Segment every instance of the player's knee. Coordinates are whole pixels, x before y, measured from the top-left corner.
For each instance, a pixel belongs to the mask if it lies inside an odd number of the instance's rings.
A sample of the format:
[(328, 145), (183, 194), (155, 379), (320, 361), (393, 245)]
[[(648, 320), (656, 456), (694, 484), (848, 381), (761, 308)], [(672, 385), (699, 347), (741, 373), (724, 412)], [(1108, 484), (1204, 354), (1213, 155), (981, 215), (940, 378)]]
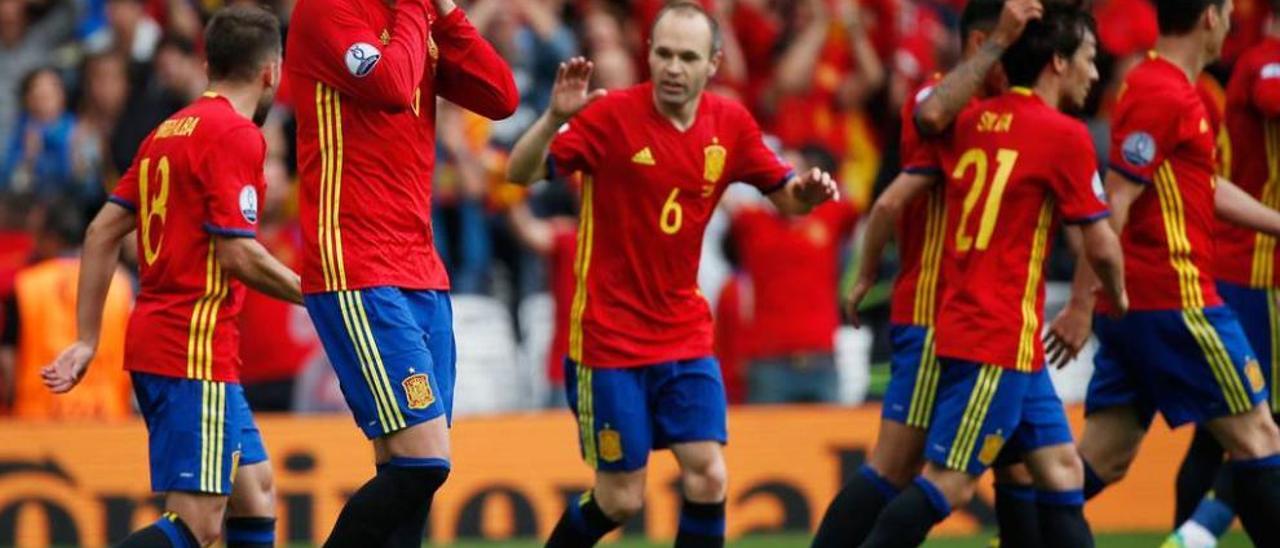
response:
[(1280, 431), (1268, 412), (1261, 406), (1240, 418), (1236, 423), (1223, 430), (1230, 439), (1223, 440), (1233, 458), (1247, 460), (1263, 458), (1280, 453)]
[(923, 462), (923, 457), (918, 453), (910, 454), (892, 455), (887, 451), (883, 451), (877, 446), (868, 460), (867, 465), (892, 484), (899, 487), (907, 486), (920, 472)]
[(198, 516), (188, 516), (183, 518), (183, 521), (197, 541), (200, 546), (209, 546), (221, 539), (223, 528), (224, 512), (215, 512), (203, 513)]
[(992, 469), (994, 474), (996, 483), (1012, 485), (1029, 485), (1033, 483), (1034, 479), (1025, 464), (1020, 462), (1009, 465)]
[(715, 502), (724, 500), (727, 489), (727, 471), (723, 459), (713, 459), (699, 467), (686, 468), (682, 473), (682, 481), (686, 496), (692, 500), (703, 502)]
[(1065, 445), (1048, 449), (1043, 456), (1035, 461), (1038, 468), (1035, 472), (1037, 486), (1043, 489), (1062, 491), (1082, 488), (1084, 481), (1083, 463), (1073, 445)]
[(644, 504), (644, 486), (641, 482), (638, 488), (628, 485), (614, 485), (607, 488), (598, 484), (594, 493), (597, 503), (605, 514), (614, 521), (621, 523), (640, 513)]

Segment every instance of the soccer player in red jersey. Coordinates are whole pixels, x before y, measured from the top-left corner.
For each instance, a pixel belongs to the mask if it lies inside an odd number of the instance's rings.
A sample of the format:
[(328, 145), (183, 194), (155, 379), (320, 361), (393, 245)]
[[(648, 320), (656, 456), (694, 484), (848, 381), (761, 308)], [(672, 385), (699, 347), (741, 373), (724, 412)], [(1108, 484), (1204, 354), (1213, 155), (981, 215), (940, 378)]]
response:
[(548, 546), (589, 546), (642, 508), (647, 458), (653, 449), (670, 447), (681, 465), (684, 500), (676, 543), (682, 546), (723, 546), (726, 472), (721, 445), (727, 440), (725, 394), (718, 366), (712, 356), (712, 324), (708, 303), (699, 293), (696, 279), (704, 230), (727, 184), (742, 180), (762, 190), (782, 212), (801, 213), (835, 196), (835, 182), (817, 168), (798, 177), (764, 145), (757, 125), (742, 105), (702, 90), (720, 62), (718, 26), (696, 3), (672, 3), (662, 9), (655, 23), (648, 56), (653, 81), (623, 90), (586, 92), (592, 65), (579, 57), (561, 67), (550, 108), (519, 141), (511, 154), (508, 179), (528, 184), (548, 174), (583, 172), (584, 182), (566, 379), (570, 402), (577, 417), (583, 458), (596, 472), (595, 487), (567, 509), (548, 542)]
[[(1275, 169), (1280, 163), (1280, 18), (1272, 15), (1263, 41), (1245, 52), (1236, 63), (1226, 92), (1225, 131), (1219, 137), (1218, 172), (1271, 209), (1280, 209), (1280, 195), (1275, 187), (1279, 183)], [(1216, 234), (1217, 256), (1214, 262), (1219, 295), (1235, 313), (1253, 350), (1257, 353), (1270, 393), (1271, 410), (1280, 409), (1275, 380), (1280, 372), (1280, 344), (1273, 335), (1280, 327), (1280, 315), (1276, 308), (1280, 279), (1275, 268), (1277, 258), (1276, 237), (1231, 224), (1220, 223)], [(1208, 430), (1198, 427), (1178, 476), (1176, 523), (1180, 524), (1173, 540), (1180, 546), (1210, 545), (1228, 529), (1235, 516), (1236, 497), (1230, 486), (1230, 473), (1222, 468), (1223, 448)], [(1280, 1), (1272, 0), (1272, 13), (1280, 13)], [(1214, 496), (1204, 497), (1212, 486)]]
[(943, 269), (946, 281), (937, 318), (936, 343), (940, 366), (936, 405), (924, 451), (927, 462), (923, 474), (884, 508), (863, 546), (913, 546), (923, 542), (929, 530), (956, 506), (969, 502), (979, 475), (999, 459), (1021, 456), (1034, 474), (1040, 546), (1092, 546), (1092, 538), (1083, 516), (1082, 476), (1066, 416), (1045, 369), (1040, 330), (1043, 320), (1043, 271), (1052, 232), (1059, 221), (1072, 225), (1086, 243), (1086, 259), (1101, 275), (1107, 289), (1123, 304), (1122, 258), (1118, 240), (1104, 219), (1107, 213), (1086, 128), (1057, 109), (1081, 106), (1098, 72), (1094, 66), (1096, 40), (1091, 16), (1072, 8), (1049, 7), (1001, 57), (1011, 91), (967, 108), (956, 121), (943, 155), (943, 173), (947, 174)]
[[(856, 326), (859, 322), (856, 308), (876, 282), (882, 254), (896, 223), (901, 268), (893, 288), (891, 307), (891, 338), (893, 349), (889, 387), (886, 391), (876, 443), (866, 462), (831, 502), (815, 537), (814, 547), (858, 545), (865, 539), (882, 508), (921, 471), (927, 427), (933, 412), (939, 367), (934, 351), (934, 322), (938, 298), (945, 280), (941, 279), (942, 240), (945, 227), (940, 151), (946, 140), (932, 136), (945, 133), (960, 110), (983, 96), (998, 95), (1005, 90), (1004, 74), (998, 63), (1002, 53), (1016, 39), (1026, 20), (1039, 16), (1043, 8), (1037, 0), (976, 0), (966, 3), (960, 24), (966, 59), (944, 78), (935, 76), (908, 99), (902, 110), (902, 172), (877, 200), (869, 216), (860, 254), (862, 267), (846, 305)], [(1024, 466), (1011, 462), (996, 468), (996, 513), (1001, 543), (1011, 546), (1039, 544), (1033, 486)]]
[(306, 247), (302, 274), (306, 305), (357, 425), (373, 443), (378, 473), (349, 498), (326, 543), (331, 546), (421, 545), (431, 499), (447, 478), (451, 464), (449, 436), (455, 375), (455, 350), (448, 276), (433, 244), (430, 205), (436, 144), (435, 123), (437, 96), (495, 120), (513, 114), (519, 97), (509, 67), (451, 0), (301, 0), (292, 14), (285, 65), (298, 121), (298, 165), (302, 187), (300, 210)]
[(1193, 82), (1219, 53), (1231, 10), (1231, 0), (1157, 0), (1156, 5), (1161, 34), (1154, 51), (1129, 73), (1114, 111), (1107, 193), (1125, 253), (1131, 303), (1128, 315), (1113, 319), (1114, 303), (1104, 298), (1093, 318), (1090, 299), (1073, 300), (1055, 322), (1051, 335), (1075, 351), (1087, 336), (1091, 319), (1100, 344), (1086, 399), (1086, 424), (1079, 447), (1085, 463), (1087, 497), (1123, 476), (1156, 410), (1174, 427), (1190, 422), (1207, 428), (1229, 453), (1242, 522), (1257, 546), (1280, 546), (1280, 434), (1266, 407), (1266, 380), (1234, 312), (1224, 305), (1214, 282), (1214, 231), (1220, 219), (1274, 235), (1280, 234), (1280, 215), (1215, 173), (1215, 137)]
[(103, 304), (124, 238), (136, 229), (141, 287), (126, 336), (125, 367), (130, 370), (138, 405), (148, 427), (152, 490), (165, 494), (165, 516), (119, 543), (123, 547), (208, 546), (221, 537), (226, 513), (226, 543), (231, 547), (270, 546), (274, 539), (274, 501), (270, 465), (240, 385), (237, 318), (248, 285), (276, 298), (301, 304), (299, 277), (272, 257), (256, 239), (259, 198), (263, 196), (266, 143), (259, 129), (271, 105), (280, 76), (281, 33), (276, 17), (256, 7), (229, 7), (215, 14), (205, 31), (209, 92), (159, 125), (143, 142), (133, 163), (87, 231), (77, 296), (78, 340), (42, 372), (46, 385), (55, 392), (70, 391), (81, 378), (96, 349)]

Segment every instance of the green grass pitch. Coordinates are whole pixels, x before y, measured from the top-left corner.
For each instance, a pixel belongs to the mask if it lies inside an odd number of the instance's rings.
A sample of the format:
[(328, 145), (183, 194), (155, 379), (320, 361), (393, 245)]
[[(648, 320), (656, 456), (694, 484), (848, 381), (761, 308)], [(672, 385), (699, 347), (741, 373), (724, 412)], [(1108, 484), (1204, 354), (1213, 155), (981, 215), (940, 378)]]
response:
[[(1097, 548), (1159, 548), (1166, 535), (1151, 533), (1133, 533), (1131, 534), (1102, 534), (1097, 537)], [(748, 537), (729, 542), (727, 546), (733, 548), (803, 548), (809, 546), (810, 537), (805, 535), (768, 536)], [(972, 537), (950, 537), (931, 540), (923, 544), (927, 548), (986, 548), (994, 532), (988, 532)], [(534, 541), (493, 541), (491, 542), (462, 542), (451, 545), (455, 548), (539, 548), (541, 543)], [(633, 540), (626, 540), (613, 543), (601, 543), (602, 548), (667, 548), (671, 543), (655, 543)], [(1232, 532), (1226, 536), (1219, 545), (1220, 548), (1245, 548), (1251, 545), (1248, 540), (1241, 532)]]

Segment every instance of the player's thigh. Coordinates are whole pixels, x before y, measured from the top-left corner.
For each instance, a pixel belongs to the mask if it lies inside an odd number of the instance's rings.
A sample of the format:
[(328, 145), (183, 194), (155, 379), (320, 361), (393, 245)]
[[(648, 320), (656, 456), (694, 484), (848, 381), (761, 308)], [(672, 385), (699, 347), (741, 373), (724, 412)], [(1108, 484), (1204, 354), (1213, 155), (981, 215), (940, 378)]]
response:
[(1137, 451), (1146, 432), (1147, 423), (1132, 406), (1118, 405), (1093, 411), (1086, 416), (1085, 425), (1077, 447), (1080, 454), (1086, 463), (1107, 483), (1116, 481), (1123, 477), (1136, 456)]
[(639, 512), (643, 506), (647, 469), (643, 468), (627, 471), (609, 471), (597, 470), (595, 474), (595, 485), (592, 491), (583, 495), (594, 497), (601, 508), (608, 516), (616, 520), (625, 519)]
[(401, 457), (414, 458), (433, 458), (451, 460), (451, 447), (448, 422), (445, 416), (441, 415), (427, 421), (413, 425), (386, 435), (382, 439), (389, 458)]
[(1233, 459), (1242, 460), (1257, 459), (1280, 454), (1280, 433), (1268, 407), (1264, 405), (1258, 405), (1248, 412), (1241, 414), (1222, 417), (1209, 421), (1205, 425)]
[(1280, 397), (1275, 389), (1277, 378), (1280, 374), (1280, 312), (1277, 308), (1277, 299), (1280, 295), (1280, 290), (1265, 288), (1253, 288), (1220, 281), (1217, 285), (1220, 294), (1226, 304), (1235, 313), (1248, 341), (1260, 364), (1266, 383), (1270, 389), (1271, 405), (1273, 409), (1280, 409)]
[(585, 463), (597, 472), (624, 473), (643, 469), (654, 446), (649, 404), (645, 384), (647, 367), (625, 368), (598, 368), (581, 365), (566, 359), (566, 389), (569, 405), (577, 421), (580, 451)]
[(1138, 362), (1144, 358), (1143, 348), (1159, 345), (1160, 341), (1150, 340), (1150, 334), (1142, 331), (1129, 318), (1115, 319), (1102, 315), (1094, 315), (1094, 331), (1098, 341), (1098, 348), (1094, 358), (1094, 370), (1088, 383), (1085, 404), (1086, 417), (1109, 408), (1126, 408), (1135, 413), (1145, 429), (1155, 415), (1155, 404), (1149, 393), (1149, 387), (1140, 377), (1140, 366)]
[(182, 520), (202, 544), (209, 544), (220, 535), (225, 517), (229, 496), (223, 495), (178, 491), (165, 493), (165, 511), (174, 513)]
[[(1221, 417), (1245, 413), (1266, 400), (1265, 378), (1239, 323), (1231, 310), (1223, 305), (1209, 308), (1131, 313), (1123, 319), (1143, 331), (1143, 339), (1160, 342), (1143, 347), (1145, 357), (1139, 365), (1139, 377), (1149, 388), (1158, 409), (1169, 424), (1175, 426), (1191, 422), (1202, 423)], [(1130, 341), (1131, 346), (1142, 341)]]
[(228, 385), (228, 415), (232, 417), (240, 432), (240, 452), (233, 479), (234, 483), (229, 504), (229, 514), (235, 516), (273, 516), (275, 511), (275, 498), (273, 474), (261, 433), (257, 426), (241, 386), (237, 385)]
[(1083, 480), (1083, 473), (1068, 420), (1061, 401), (1057, 395), (1047, 370), (1043, 369), (1029, 374), (1028, 385), (1024, 395), (1020, 421), (997, 459), (997, 463), (1013, 458), (1020, 458), (1030, 470), (1039, 488), (1058, 491), (1081, 488)]
[(685, 496), (696, 502), (718, 502), (724, 499), (727, 487), (728, 473), (721, 444), (715, 441), (672, 443), (671, 449), (676, 458), (681, 470), (681, 478)]
[(903, 487), (919, 474), (924, 461), (923, 453), (925, 445), (926, 431), (920, 428), (913, 427), (891, 420), (882, 420), (875, 444), (868, 458), (868, 465), (878, 473), (896, 486)]
[(432, 360), (434, 387), (438, 396), (441, 400), (447, 417), (451, 420), (456, 380), (456, 342), (453, 324), (453, 311), (451, 298), (448, 292), (435, 290), (405, 291), (406, 297), (410, 304), (410, 310), (425, 338), (425, 343)]
[(217, 381), (177, 378), (134, 372), (131, 377), (141, 413), (147, 425), (152, 491), (157, 492), (182, 492), (228, 496), (232, 488), (232, 478), (241, 450), (242, 423), (237, 420), (234, 404), (236, 385)]
[(445, 380), (451, 393), (453, 372), (450, 363), (444, 379), (436, 372), (434, 359), (427, 342), (427, 334), (420, 325), (413, 309), (415, 304), (402, 289), (391, 287), (375, 287), (358, 290), (306, 295), (306, 304), (337, 376), (345, 398), (359, 427), (370, 440), (448, 415), (447, 402), (443, 396), (440, 381)]
[(992, 465), (1005, 443), (1007, 436), (1014, 432), (1020, 421), (1025, 394), (1030, 378), (1029, 374), (1005, 369), (993, 365), (957, 360), (943, 360), (935, 413), (926, 438), (925, 459), (939, 467), (961, 472), (977, 477)]
[(964, 471), (955, 470), (933, 462), (926, 462), (921, 475), (942, 492), (948, 503), (953, 508), (960, 507), (968, 503), (974, 496), (979, 476), (974, 475)]
[(261, 461), (253, 464), (243, 464), (237, 468), (232, 491), (228, 504), (228, 515), (232, 517), (273, 517), (275, 513), (275, 503), (274, 480), (270, 462), (266, 461)]
[(890, 328), (892, 351), (890, 366), (890, 379), (884, 398), (882, 409), (882, 419), (922, 430), (927, 429), (932, 417), (940, 371), (940, 366), (934, 351), (934, 330), (923, 326), (907, 325), (895, 325)]
[(655, 448), (663, 448), (682, 443), (702, 442), (727, 443), (727, 399), (718, 361), (711, 357), (698, 358), (665, 363), (648, 368), (645, 384), (648, 399), (651, 403), (650, 415), (652, 419)]

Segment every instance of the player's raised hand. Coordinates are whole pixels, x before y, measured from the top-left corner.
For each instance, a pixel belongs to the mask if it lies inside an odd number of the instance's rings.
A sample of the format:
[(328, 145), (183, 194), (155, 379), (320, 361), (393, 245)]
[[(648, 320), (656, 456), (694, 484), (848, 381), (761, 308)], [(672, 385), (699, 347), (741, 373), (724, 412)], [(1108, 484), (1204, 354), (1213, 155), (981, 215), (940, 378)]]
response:
[(553, 87), (549, 111), (553, 121), (558, 125), (563, 123), (592, 102), (606, 95), (606, 90), (600, 89), (588, 92), (590, 77), (594, 68), (593, 63), (582, 57), (574, 57), (560, 64)]
[(837, 199), (839, 195), (836, 182), (830, 174), (817, 168), (813, 168), (800, 176), (793, 195), (802, 203), (810, 207), (818, 205), (829, 200)]
[(44, 367), (41, 371), (42, 381), (49, 390), (55, 393), (64, 393), (69, 391), (77, 385), (83, 377), (95, 354), (95, 349), (86, 343), (78, 341), (69, 346), (50, 364)]
[(990, 37), (1003, 47), (1009, 47), (1020, 37), (1027, 23), (1042, 16), (1044, 9), (1040, 0), (1006, 0), (998, 22)]
[(867, 280), (860, 277), (859, 278), (849, 295), (845, 298), (843, 303), (845, 312), (854, 328), (861, 328), (862, 324), (858, 311), (860, 305), (874, 285), (874, 280)]
[(1087, 341), (1091, 333), (1092, 313), (1086, 308), (1068, 305), (1053, 319), (1045, 336), (1045, 351), (1046, 363), (1060, 369), (1076, 357)]

